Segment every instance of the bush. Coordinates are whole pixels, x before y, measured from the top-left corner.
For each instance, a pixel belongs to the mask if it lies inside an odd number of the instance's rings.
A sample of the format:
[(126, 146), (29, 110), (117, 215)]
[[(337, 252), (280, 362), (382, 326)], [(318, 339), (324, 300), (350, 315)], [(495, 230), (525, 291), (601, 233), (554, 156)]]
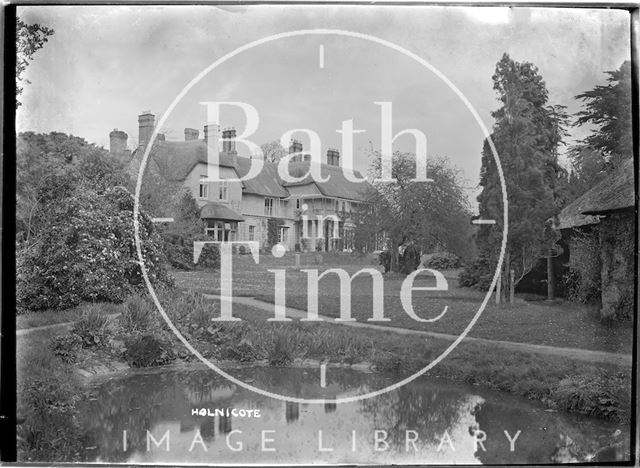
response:
[(219, 269), (220, 265), (220, 250), (218, 245), (212, 244), (205, 244), (198, 260), (197, 266), (207, 269)]
[(77, 335), (81, 341), (83, 347), (91, 347), (106, 344), (109, 337), (108, 324), (109, 318), (100, 310), (99, 306), (91, 304), (84, 310), (80, 319), (75, 324), (71, 333)]
[(155, 318), (156, 308), (152, 301), (146, 297), (137, 294), (131, 296), (125, 303), (124, 309), (119, 318), (119, 322), (125, 332), (129, 333), (147, 331), (150, 327), (151, 322)]
[(79, 335), (75, 334), (69, 334), (67, 335), (59, 335), (53, 338), (51, 344), (54, 353), (61, 358), (64, 363), (72, 363), (76, 361), (77, 357), (77, 353), (83, 342)]
[(454, 254), (447, 252), (436, 253), (427, 255), (424, 263), (426, 267), (438, 270), (456, 269), (462, 266), (462, 263), (460, 258)]
[(154, 336), (150, 334), (144, 334), (140, 335), (136, 334), (128, 337), (125, 341), (125, 358), (128, 364), (132, 367), (148, 367), (166, 364), (175, 358), (170, 347)]
[(285, 366), (289, 364), (293, 361), (295, 348), (289, 339), (288, 339), (286, 334), (281, 332), (282, 333), (277, 333), (273, 342), (273, 347), (268, 352), (267, 358), (270, 365), (275, 366)]
[(301, 241), (302, 251), (307, 252), (311, 250), (312, 248), (312, 239), (308, 238), (302, 238)]
[(89, 436), (79, 423), (76, 405), (82, 395), (82, 391), (70, 375), (60, 375), (55, 372), (45, 377), (27, 378), (21, 389), (20, 396), (24, 407), (29, 409), (24, 423), (17, 425), (18, 441), (18, 447), (22, 461), (61, 462), (67, 462), (81, 459), (81, 455), (90, 443)]
[[(31, 310), (54, 309), (66, 309), (84, 302), (95, 302), (100, 301), (121, 303), (132, 291), (145, 287), (135, 247), (133, 219), (133, 196), (123, 187), (109, 188), (102, 194), (85, 187), (78, 187), (69, 198), (52, 201), (48, 207), (48, 218), (36, 241), (17, 251), (17, 306)], [(160, 240), (155, 232), (151, 221), (144, 213), (140, 213), (140, 236), (146, 269), (152, 282), (162, 284), (171, 284), (171, 279), (164, 268)]]
[(480, 256), (464, 266), (458, 277), (458, 284), (462, 287), (472, 287), (484, 291), (488, 290), (491, 284), (495, 271), (492, 270), (488, 260), (484, 256)]
[(554, 392), (554, 397), (561, 410), (577, 412), (610, 420), (626, 421), (630, 414), (630, 401), (628, 390), (631, 383), (627, 380), (619, 376), (610, 378), (606, 376), (592, 376), (573, 375), (561, 380)]

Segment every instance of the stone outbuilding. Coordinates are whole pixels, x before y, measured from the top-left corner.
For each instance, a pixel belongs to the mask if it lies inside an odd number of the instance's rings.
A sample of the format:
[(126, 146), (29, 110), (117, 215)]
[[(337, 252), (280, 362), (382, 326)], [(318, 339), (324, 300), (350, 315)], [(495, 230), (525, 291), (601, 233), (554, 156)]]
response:
[(591, 258), (599, 264), (599, 285), (601, 304), (601, 319), (606, 320), (621, 320), (632, 318), (635, 298), (634, 292), (637, 281), (635, 277), (637, 212), (637, 199), (634, 176), (636, 172), (633, 158), (629, 158), (617, 169), (603, 180), (562, 210), (558, 217), (556, 228), (560, 230), (563, 238), (569, 247), (569, 258), (581, 255), (593, 257), (593, 252), (580, 252), (582, 243), (576, 241), (584, 234), (591, 234), (597, 241), (598, 258)]

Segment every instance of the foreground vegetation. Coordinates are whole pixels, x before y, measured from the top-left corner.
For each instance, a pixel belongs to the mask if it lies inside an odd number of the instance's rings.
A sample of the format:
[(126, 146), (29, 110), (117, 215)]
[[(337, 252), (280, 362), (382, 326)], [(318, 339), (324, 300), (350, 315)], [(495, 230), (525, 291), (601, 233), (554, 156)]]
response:
[[(131, 367), (150, 367), (196, 360), (173, 335), (146, 296), (132, 296), (123, 304), (87, 304), (77, 309), (80, 318), (69, 332), (39, 330), (20, 338), (18, 353), (18, 406), (20, 459), (57, 461), (82, 460), (83, 450), (90, 442), (78, 424), (76, 404), (85, 397), (82, 375)], [(243, 319), (239, 322), (212, 322), (211, 318), (219, 314), (216, 303), (205, 300), (201, 294), (173, 289), (160, 292), (161, 300), (170, 319), (190, 343), (207, 358), (218, 363), (281, 366), (296, 365), (306, 359), (366, 367), (385, 373), (393, 373), (394, 380), (411, 375), (433, 360), (448, 346), (449, 342), (408, 335), (400, 337), (383, 331), (355, 329), (328, 323), (306, 323), (298, 321), (283, 323), (265, 322), (266, 315), (241, 304), (234, 304), (234, 315)], [(517, 352), (464, 342), (426, 375), (503, 391), (540, 402), (549, 408), (580, 413), (628, 424), (631, 408), (631, 368), (618, 365), (600, 365), (558, 357)]]

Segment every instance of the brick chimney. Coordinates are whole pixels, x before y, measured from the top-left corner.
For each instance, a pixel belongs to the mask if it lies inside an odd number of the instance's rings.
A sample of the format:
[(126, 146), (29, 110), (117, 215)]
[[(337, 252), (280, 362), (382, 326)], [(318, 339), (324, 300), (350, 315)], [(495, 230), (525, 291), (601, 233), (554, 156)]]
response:
[(211, 138), (219, 138), (219, 126), (216, 124), (209, 124), (211, 125), (206, 125), (205, 124), (203, 133), (204, 135), (204, 139), (205, 143), (208, 143), (210, 137)]
[(340, 154), (338, 150), (333, 148), (329, 148), (327, 151), (327, 164), (332, 166), (336, 166), (339, 167), (340, 165)]
[(199, 132), (197, 129), (189, 128), (185, 128), (184, 131), (185, 141), (196, 140), (199, 138)]
[(234, 127), (223, 130), (222, 135), (223, 141), (223, 145), (222, 152), (232, 154), (237, 154), (235, 138), (236, 138), (236, 130)]
[[(290, 143), (289, 150), (289, 154), (298, 153), (302, 153), (303, 149), (303, 146), (301, 141), (294, 139), (292, 139)], [(297, 162), (302, 161), (302, 156), (303, 155), (299, 154), (298, 155), (292, 158), (291, 161), (293, 162)]]
[(144, 111), (143, 113), (138, 116), (139, 128), (139, 137), (138, 139), (140, 149), (145, 149), (149, 141), (153, 132), (155, 124), (155, 116), (148, 111)]
[(110, 145), (109, 150), (111, 155), (118, 155), (124, 153), (127, 149), (127, 142), (128, 136), (126, 132), (119, 130), (116, 128), (109, 133), (110, 139)]

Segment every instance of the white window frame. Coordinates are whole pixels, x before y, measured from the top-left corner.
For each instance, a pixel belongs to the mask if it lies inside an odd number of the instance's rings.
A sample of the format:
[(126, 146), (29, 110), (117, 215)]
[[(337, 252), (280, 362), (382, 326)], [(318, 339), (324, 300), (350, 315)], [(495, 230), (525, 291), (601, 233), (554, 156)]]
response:
[(248, 240), (251, 241), (255, 241), (255, 226), (253, 225), (249, 225), (248, 228)]
[[(203, 182), (201, 181), (199, 185), (199, 190), (198, 195), (200, 199), (208, 199), (208, 191), (209, 185), (207, 182)], [(206, 179), (207, 175), (203, 175), (202, 174), (201, 179)]]
[(289, 226), (280, 226), (278, 235), (279, 243), (283, 244), (284, 245), (288, 245), (289, 237)]
[(270, 217), (274, 216), (274, 211), (275, 199), (270, 197), (265, 197), (265, 201), (264, 212), (265, 216), (270, 216)]
[[(229, 199), (229, 186), (228, 181), (223, 180), (219, 182), (219, 187), (218, 194), (219, 200), (224, 201), (228, 201)], [(223, 195), (223, 191), (224, 193), (224, 198)]]

